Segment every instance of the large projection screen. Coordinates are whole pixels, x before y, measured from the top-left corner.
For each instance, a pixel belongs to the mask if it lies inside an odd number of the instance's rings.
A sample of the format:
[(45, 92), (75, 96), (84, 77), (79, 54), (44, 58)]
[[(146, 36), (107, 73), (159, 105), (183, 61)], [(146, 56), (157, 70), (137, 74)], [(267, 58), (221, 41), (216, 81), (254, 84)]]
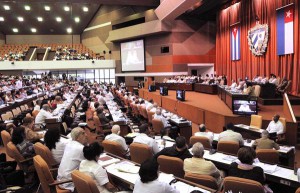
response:
[(145, 54), (144, 45), (144, 41), (145, 40), (141, 39), (139, 40), (138, 40), (126, 42), (121, 43), (121, 56), (122, 72), (145, 71), (145, 57), (144, 52)]

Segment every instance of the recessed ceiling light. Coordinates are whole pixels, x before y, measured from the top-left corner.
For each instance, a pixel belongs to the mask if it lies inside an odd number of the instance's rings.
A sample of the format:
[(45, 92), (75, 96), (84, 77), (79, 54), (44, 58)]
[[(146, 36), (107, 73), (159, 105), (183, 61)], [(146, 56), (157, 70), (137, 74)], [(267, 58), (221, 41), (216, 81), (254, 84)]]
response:
[(75, 17), (74, 19), (76, 23), (80, 22), (80, 18), (79, 17)]
[(17, 28), (13, 28), (12, 31), (16, 33), (18, 32), (18, 29)]
[(4, 21), (4, 17), (0, 17), (0, 21)]
[(72, 28), (67, 28), (67, 32), (70, 33), (72, 33)]
[(37, 20), (40, 22), (44, 21), (43, 20), (43, 18), (41, 17), (37, 17)]
[(43, 8), (47, 11), (50, 11), (50, 6), (46, 6)]
[(29, 11), (31, 9), (30, 6), (27, 5), (23, 7), (26, 9), (24, 10)]
[(70, 7), (66, 6), (64, 8), (65, 11), (70, 11)]
[(24, 20), (24, 18), (22, 17), (18, 17), (18, 20), (21, 22), (25, 21)]
[(10, 6), (6, 5), (3, 6), (5, 10), (10, 10)]
[(37, 32), (36, 28), (31, 28), (31, 30), (34, 34), (35, 33)]
[(62, 18), (60, 17), (56, 17), (56, 21), (59, 22), (63, 21), (62, 20)]
[(89, 8), (88, 10), (88, 7), (83, 7), (83, 11), (86, 12), (88, 12)]

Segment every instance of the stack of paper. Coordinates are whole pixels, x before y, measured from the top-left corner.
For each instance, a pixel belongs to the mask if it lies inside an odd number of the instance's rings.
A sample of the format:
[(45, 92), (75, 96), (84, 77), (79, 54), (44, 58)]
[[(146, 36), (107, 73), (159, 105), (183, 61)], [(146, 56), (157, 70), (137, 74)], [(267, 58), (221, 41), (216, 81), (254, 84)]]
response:
[(99, 159), (98, 161), (98, 165), (99, 164), (103, 167), (107, 166), (109, 165), (120, 161), (120, 159), (114, 158), (105, 154), (102, 154)]
[(255, 163), (255, 165), (261, 167), (264, 171), (264, 172), (272, 174), (272, 173), (276, 171), (277, 167), (277, 165), (272, 165), (259, 162), (260, 163)]
[(136, 174), (138, 173), (140, 168), (139, 167), (134, 165), (133, 163), (125, 161), (115, 164), (115, 167), (118, 171), (128, 173)]

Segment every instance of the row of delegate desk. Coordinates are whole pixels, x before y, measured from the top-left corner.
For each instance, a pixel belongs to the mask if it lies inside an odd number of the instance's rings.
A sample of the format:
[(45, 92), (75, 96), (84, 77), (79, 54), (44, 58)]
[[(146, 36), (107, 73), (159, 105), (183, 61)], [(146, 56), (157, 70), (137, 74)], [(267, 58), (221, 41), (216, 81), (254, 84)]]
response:
[[(22, 105), (26, 105), (24, 104), (30, 105), (33, 101), (45, 96), (46, 94), (45, 92), (41, 92), (39, 93), (30, 95), (25, 98), (21, 99), (16, 99), (13, 103), (1, 105), (0, 108), (0, 114), (6, 113), (7, 111), (11, 111), (16, 108), (21, 106)], [(65, 86), (64, 85), (57, 87), (51, 89), (51, 93), (52, 92), (60, 89)]]
[[(223, 88), (216, 84), (212, 84), (194, 83), (155, 83), (156, 89), (158, 89), (161, 87), (166, 87), (170, 90), (179, 90), (194, 91), (202, 93), (211, 94), (217, 95), (219, 93), (220, 95), (220, 91), (223, 92), (222, 89), (224, 90)], [(275, 98), (276, 96), (276, 85), (271, 83), (261, 84), (253, 82), (252, 84), (254, 85), (258, 85), (261, 87), (260, 96), (258, 97), (263, 98)]]

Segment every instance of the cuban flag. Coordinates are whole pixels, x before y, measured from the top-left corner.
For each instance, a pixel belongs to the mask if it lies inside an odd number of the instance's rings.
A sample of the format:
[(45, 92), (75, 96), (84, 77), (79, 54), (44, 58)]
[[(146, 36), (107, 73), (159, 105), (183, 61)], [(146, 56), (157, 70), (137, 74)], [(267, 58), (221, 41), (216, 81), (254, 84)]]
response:
[(282, 55), (294, 53), (294, 36), (293, 32), (294, 14), (294, 5), (292, 4), (278, 9), (277, 10), (277, 55)]
[(231, 43), (231, 60), (240, 60), (240, 30), (241, 32), (240, 27), (239, 25), (235, 25), (233, 26), (232, 26), (230, 31), (231, 31), (230, 39)]

